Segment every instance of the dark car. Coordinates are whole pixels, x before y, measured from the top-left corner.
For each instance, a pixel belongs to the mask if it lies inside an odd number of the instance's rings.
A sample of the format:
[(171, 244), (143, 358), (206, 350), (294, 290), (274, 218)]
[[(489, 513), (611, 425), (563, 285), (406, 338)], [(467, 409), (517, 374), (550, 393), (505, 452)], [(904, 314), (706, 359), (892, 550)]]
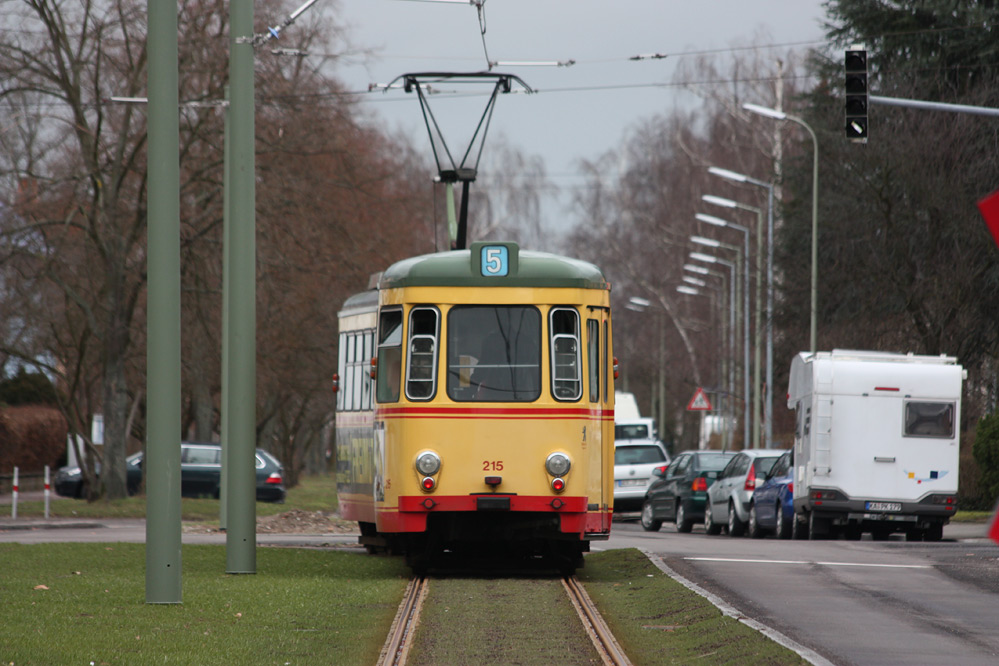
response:
[(734, 455), (734, 452), (707, 451), (688, 451), (678, 455), (669, 465), (654, 470), (652, 480), (646, 491), (640, 522), (645, 531), (658, 531), (664, 520), (673, 520), (678, 532), (690, 532), (694, 524), (703, 521), (708, 488)]
[[(182, 442), (181, 447), (181, 495), (185, 497), (219, 497), (221, 478), (221, 445), (208, 443)], [(256, 497), (257, 501), (284, 502), (286, 491), (283, 481), (283, 466), (272, 454), (256, 448), (255, 457), (256, 479)], [(57, 494), (69, 497), (81, 497), (83, 492), (82, 475), (79, 467), (63, 467), (57, 473), (54, 486)], [(139, 490), (142, 480), (142, 455), (141, 451), (126, 458), (127, 489), (129, 494), (134, 494)]]
[(779, 538), (786, 539), (791, 537), (794, 518), (793, 495), (793, 449), (785, 452), (773, 466), (762, 484), (756, 488), (750, 510), (750, 525), (755, 521), (759, 528), (756, 534), (750, 528), (750, 536), (760, 537), (768, 533), (775, 533)]

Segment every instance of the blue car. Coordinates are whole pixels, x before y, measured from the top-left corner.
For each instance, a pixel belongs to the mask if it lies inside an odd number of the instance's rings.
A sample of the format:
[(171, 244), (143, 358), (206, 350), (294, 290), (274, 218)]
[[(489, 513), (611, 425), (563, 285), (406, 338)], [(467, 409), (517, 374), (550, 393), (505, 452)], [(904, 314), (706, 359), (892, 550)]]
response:
[(789, 449), (776, 461), (762, 484), (754, 490), (750, 510), (748, 532), (751, 537), (759, 538), (771, 533), (782, 539), (791, 538), (794, 518), (793, 495), (793, 449)]

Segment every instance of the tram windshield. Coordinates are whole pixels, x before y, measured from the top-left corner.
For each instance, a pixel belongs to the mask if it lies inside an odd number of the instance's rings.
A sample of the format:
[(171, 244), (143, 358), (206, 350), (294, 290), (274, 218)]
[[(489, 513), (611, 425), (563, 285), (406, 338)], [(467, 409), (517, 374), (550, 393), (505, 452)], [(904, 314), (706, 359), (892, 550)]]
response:
[(448, 313), (448, 359), (447, 390), (449, 397), (457, 401), (535, 401), (541, 394), (541, 316), (537, 308), (525, 306), (455, 306)]

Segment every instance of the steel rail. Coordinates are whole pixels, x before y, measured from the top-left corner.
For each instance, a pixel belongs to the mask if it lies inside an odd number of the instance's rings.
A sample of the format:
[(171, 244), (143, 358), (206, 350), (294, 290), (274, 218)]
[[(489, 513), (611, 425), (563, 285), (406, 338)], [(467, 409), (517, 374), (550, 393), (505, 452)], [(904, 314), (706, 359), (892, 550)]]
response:
[(586, 631), (602, 659), (604, 664), (608, 666), (633, 666), (631, 662), (613, 635), (611, 631), (585, 590), (574, 576), (567, 576), (562, 579), (563, 585), (584, 626)]
[(427, 593), (427, 580), (422, 576), (414, 578), (409, 582), (387, 638), (377, 661), (377, 666), (404, 666), (407, 659), (412, 635), (418, 621), (420, 611)]

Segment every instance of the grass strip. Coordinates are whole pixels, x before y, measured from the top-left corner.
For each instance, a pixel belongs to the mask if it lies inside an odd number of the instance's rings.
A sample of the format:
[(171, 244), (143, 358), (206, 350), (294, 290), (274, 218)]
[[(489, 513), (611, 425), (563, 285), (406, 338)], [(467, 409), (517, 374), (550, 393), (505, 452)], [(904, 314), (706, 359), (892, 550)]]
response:
[(776, 666), (806, 664), (798, 655), (734, 619), (725, 616), (710, 602), (676, 582), (657, 568), (638, 549), (620, 549), (587, 555), (585, 567), (577, 574), (627, 655), (636, 666), (670, 664), (684, 665), (698, 663), (720, 665), (762, 664)]
[(375, 663), (410, 575), (399, 558), (370, 557), (363, 554), (302, 549), (258, 548), (256, 575), (226, 575), (224, 546), (183, 546), (183, 603), (175, 605), (145, 604), (145, 547), (141, 544), (1, 544), (0, 609), (0, 664), (62, 664), (324, 664), (369, 665)]
[[(285, 503), (256, 502), (256, 512), (258, 516), (276, 515), (294, 509), (313, 511), (333, 512), (337, 510), (336, 483), (332, 475), (302, 477), (300, 484), (288, 491)], [(146, 497), (141, 495), (110, 501), (103, 498), (90, 503), (80, 499), (66, 498), (54, 494), (50, 499), (50, 516), (54, 518), (126, 518), (143, 519), (146, 515)], [(181, 498), (181, 519), (191, 522), (217, 522), (219, 518), (220, 500), (206, 498)], [(44, 500), (18, 502), (18, 518), (36, 518), (44, 516)], [(0, 507), (8, 511), (10, 507)]]
[(444, 664), (515, 664), (519, 666), (588, 665), (600, 662), (600, 657), (586, 633), (559, 579), (498, 578), (494, 579), (434, 578), (429, 581), (428, 595), (423, 608), (408, 661), (408, 666), (438, 666)]

